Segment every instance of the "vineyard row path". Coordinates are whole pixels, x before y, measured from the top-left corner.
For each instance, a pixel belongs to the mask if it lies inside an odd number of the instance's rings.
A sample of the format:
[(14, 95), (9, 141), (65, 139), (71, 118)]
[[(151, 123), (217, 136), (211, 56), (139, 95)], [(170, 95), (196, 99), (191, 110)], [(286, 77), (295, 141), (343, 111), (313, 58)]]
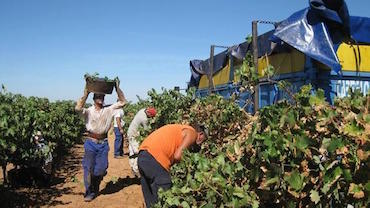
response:
[[(110, 208), (122, 207), (129, 208), (144, 208), (144, 202), (139, 179), (134, 177), (128, 162), (128, 149), (124, 147), (125, 153), (124, 158), (120, 159), (115, 159), (113, 155), (114, 147), (114, 135), (111, 130), (108, 135), (109, 145), (110, 149), (108, 158), (109, 164), (107, 174), (100, 185), (100, 194), (96, 199), (90, 202), (84, 202), (83, 197), (84, 191), (82, 161), (84, 151), (82, 144), (75, 145), (71, 150), (71, 154), (68, 155), (63, 159), (61, 167), (56, 170), (55, 177), (50, 188), (18, 188), (14, 190), (0, 190), (0, 204), (18, 207), (69, 207), (74, 208), (78, 207), (85, 208), (105, 207)], [(1, 173), (0, 181), (3, 177)]]

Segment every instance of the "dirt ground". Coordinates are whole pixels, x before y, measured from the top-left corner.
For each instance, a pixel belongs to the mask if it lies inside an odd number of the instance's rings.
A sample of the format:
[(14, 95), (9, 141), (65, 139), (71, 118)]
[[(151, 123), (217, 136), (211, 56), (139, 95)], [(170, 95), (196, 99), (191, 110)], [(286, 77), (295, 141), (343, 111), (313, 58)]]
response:
[[(62, 162), (60, 166), (56, 171), (55, 176), (52, 180), (52, 185), (48, 188), (7, 188), (0, 185), (0, 207), (69, 207), (73, 208), (82, 207), (90, 208), (101, 207), (114, 208), (118, 207), (131, 208), (139, 208), (144, 207), (144, 201), (141, 190), (140, 180), (134, 177), (129, 166), (127, 152), (129, 151), (125, 147), (125, 154), (123, 159), (116, 159), (113, 157), (114, 137), (110, 131), (109, 138), (109, 144), (110, 148), (109, 157), (109, 167), (107, 173), (100, 186), (100, 194), (96, 199), (90, 202), (84, 202), (83, 197), (84, 190), (83, 181), (82, 159), (83, 155), (83, 145), (76, 145)], [(2, 183), (3, 179), (2, 173), (0, 173), (0, 184)]]

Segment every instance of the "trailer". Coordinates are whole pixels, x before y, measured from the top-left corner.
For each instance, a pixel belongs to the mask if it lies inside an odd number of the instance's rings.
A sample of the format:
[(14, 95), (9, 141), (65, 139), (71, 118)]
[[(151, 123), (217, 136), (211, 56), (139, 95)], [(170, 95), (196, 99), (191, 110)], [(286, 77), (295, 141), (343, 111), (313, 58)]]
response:
[[(281, 80), (288, 81), (291, 85), (290, 90), (295, 93), (304, 85), (311, 84), (315, 90), (323, 89), (328, 102), (333, 103), (335, 97), (343, 97), (347, 95), (350, 88), (360, 90), (364, 94), (369, 93), (370, 87), (370, 18), (349, 16), (346, 4), (342, 1), (333, 5), (319, 1), (311, 0), (309, 7), (293, 14), (285, 20), (278, 22), (254, 21), (252, 25), (253, 41), (243, 43), (229, 47), (220, 53), (213, 55), (214, 46), (211, 46), (211, 57), (206, 60), (190, 60), (191, 79), (187, 87), (196, 87), (196, 96), (203, 97), (213, 93), (219, 94), (226, 98), (236, 95), (238, 104), (249, 112), (253, 113), (259, 108), (273, 104), (280, 100), (288, 97), (285, 91), (278, 89), (276, 82)], [(234, 74), (240, 68), (247, 53), (253, 54), (254, 64), (258, 70), (258, 82), (255, 93), (248, 91), (240, 92), (241, 85), (239, 77)], [(257, 24), (266, 23), (275, 25), (274, 29), (261, 35), (257, 36)], [(262, 71), (269, 66), (273, 66), (276, 72), (272, 78), (275, 82), (271, 82)]]

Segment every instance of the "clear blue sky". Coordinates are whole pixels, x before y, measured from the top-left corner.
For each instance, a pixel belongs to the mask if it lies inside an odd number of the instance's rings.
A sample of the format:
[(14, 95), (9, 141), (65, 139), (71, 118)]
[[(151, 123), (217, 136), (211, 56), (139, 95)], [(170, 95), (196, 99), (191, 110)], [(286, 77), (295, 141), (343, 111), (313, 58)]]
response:
[[(121, 87), (130, 101), (136, 101), (136, 95), (146, 99), (148, 90), (152, 88), (159, 90), (163, 87), (168, 89), (178, 86), (185, 88), (190, 76), (189, 59), (208, 59), (210, 44), (230, 46), (242, 42), (247, 35), (251, 33), (251, 21), (256, 19), (276, 21), (283, 20), (293, 13), (308, 6), (308, 0), (200, 0), (196, 1), (190, 0), (183, 1), (165, 0), (148, 1), (138, 0), (132, 1), (112, 0), (0, 0), (0, 83), (4, 84), (10, 92), (43, 97), (53, 100), (70, 99), (77, 100), (82, 94), (84, 83), (83, 75), (87, 72), (92, 73), (97, 72), (104, 76), (113, 77), (118, 76), (121, 81)], [(351, 15), (360, 16), (369, 16), (370, 0), (346, 0)], [(107, 103), (112, 102), (116, 97), (115, 93), (107, 98)], [(263, 28), (258, 32), (263, 33), (272, 26)]]

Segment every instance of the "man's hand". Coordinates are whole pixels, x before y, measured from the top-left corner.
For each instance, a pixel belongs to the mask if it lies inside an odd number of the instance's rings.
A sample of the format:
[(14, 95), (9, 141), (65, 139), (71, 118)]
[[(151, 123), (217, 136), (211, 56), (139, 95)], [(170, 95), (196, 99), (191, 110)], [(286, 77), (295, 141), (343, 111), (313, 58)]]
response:
[(119, 101), (123, 102), (125, 104), (127, 102), (124, 95), (122, 91), (119, 87), (120, 81), (118, 77), (116, 77), (115, 80), (115, 84), (116, 84), (115, 86)]
[(115, 86), (116, 90), (119, 89), (120, 81), (118, 77), (116, 77), (115, 80)]

